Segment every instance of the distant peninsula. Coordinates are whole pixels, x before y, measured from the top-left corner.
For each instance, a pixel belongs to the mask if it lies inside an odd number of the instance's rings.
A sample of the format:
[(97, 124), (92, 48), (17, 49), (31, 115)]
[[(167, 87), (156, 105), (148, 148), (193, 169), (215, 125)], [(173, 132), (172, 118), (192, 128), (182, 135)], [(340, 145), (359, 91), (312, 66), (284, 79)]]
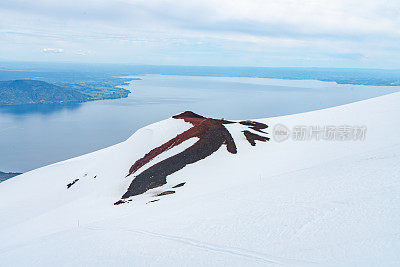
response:
[(94, 86), (61, 86), (38, 80), (22, 79), (23, 80), (0, 81), (0, 105), (11, 105), (34, 104), (68, 103), (77, 102), (82, 102), (105, 99), (114, 99), (127, 97), (130, 91), (123, 88), (116, 87), (99, 89)]
[(0, 171), (0, 182), (2, 182), (8, 179), (21, 174), (22, 173), (5, 173)]

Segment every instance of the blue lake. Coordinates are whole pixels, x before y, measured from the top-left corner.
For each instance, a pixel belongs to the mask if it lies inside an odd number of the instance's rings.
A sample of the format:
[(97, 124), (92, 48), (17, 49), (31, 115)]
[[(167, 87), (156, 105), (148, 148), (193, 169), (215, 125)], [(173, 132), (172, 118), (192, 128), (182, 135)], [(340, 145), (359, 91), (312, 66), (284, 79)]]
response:
[(400, 87), (379, 86), (341, 85), (331, 82), (325, 82), (309, 80), (286, 80), (259, 78), (212, 77), (153, 75), (137, 76), (143, 79), (134, 81), (127, 87), (133, 92), (125, 99), (97, 101), (78, 104), (48, 105), (0, 106), (0, 171), (26, 171), (97, 150), (125, 140), (138, 129), (148, 124), (161, 120), (178, 113), (188, 110), (210, 117), (230, 119), (252, 119), (291, 114), (335, 106), (399, 91)]

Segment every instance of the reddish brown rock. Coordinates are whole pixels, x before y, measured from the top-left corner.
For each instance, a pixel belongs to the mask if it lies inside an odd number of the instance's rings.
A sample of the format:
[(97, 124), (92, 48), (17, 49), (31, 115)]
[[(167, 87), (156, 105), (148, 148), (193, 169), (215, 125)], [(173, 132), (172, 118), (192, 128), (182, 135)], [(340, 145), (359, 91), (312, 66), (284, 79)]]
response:
[[(192, 164), (209, 156), (216, 151), (224, 144), (229, 152), (236, 155), (237, 147), (231, 135), (224, 125), (235, 123), (228, 121), (203, 117), (190, 111), (187, 111), (172, 117), (176, 119), (182, 119), (194, 126), (165, 143), (160, 146), (153, 149), (148, 153), (132, 165), (127, 176), (129, 176), (133, 174), (157, 156), (189, 139), (196, 137), (199, 139), (195, 144), (183, 151), (160, 162), (143, 171), (134, 178), (127, 191), (122, 197), (123, 199), (144, 193), (150, 189), (158, 187), (166, 184), (166, 177), (178, 171), (187, 165)], [(256, 122), (246, 121), (240, 123), (260, 132), (269, 126)], [(248, 140), (253, 146), (254, 140), (265, 141), (270, 140), (268, 138), (253, 134), (247, 131), (245, 131), (245, 135)]]

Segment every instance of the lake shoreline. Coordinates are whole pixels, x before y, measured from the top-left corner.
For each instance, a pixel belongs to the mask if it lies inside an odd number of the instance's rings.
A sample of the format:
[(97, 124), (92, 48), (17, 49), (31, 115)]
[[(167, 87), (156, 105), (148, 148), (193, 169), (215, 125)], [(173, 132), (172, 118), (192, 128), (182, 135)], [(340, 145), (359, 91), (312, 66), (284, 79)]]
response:
[(273, 117), (301, 113), (350, 103), (400, 91), (400, 87), (392, 86), (339, 85), (334, 82), (324, 82), (316, 80), (296, 80), (261, 78), (225, 77), (181, 76), (167, 75), (139, 75), (135, 74), (123, 88), (133, 92), (126, 98), (78, 103), (48, 104), (12, 106), (0, 106), (0, 123), (3, 127), (0, 133), (0, 159), (0, 170), (19, 170), (24, 172), (91, 152), (125, 141), (138, 129), (187, 110), (209, 117), (239, 120)]
[(1, 172), (0, 170), (0, 183), (5, 181), (14, 177), (23, 174), (21, 173), (5, 172)]

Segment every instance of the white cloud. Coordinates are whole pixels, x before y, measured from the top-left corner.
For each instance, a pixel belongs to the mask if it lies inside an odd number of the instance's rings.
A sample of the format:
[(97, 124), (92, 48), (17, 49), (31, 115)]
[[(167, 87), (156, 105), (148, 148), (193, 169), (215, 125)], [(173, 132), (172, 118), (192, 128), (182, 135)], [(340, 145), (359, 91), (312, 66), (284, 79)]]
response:
[(82, 50), (78, 50), (77, 52), (76, 50), (76, 54), (81, 56), (85, 56), (91, 53), (91, 51)]
[(54, 54), (63, 53), (64, 51), (64, 49), (58, 48), (60, 49), (50, 48), (44, 48), (43, 47), (42, 52), (47, 53), (56, 53)]
[[(289, 54), (307, 55), (309, 64), (313, 64), (313, 58), (334, 58), (335, 53), (342, 60), (348, 56), (349, 62), (355, 66), (362, 64), (370, 64), (391, 65), (395, 60), (394, 54), (400, 54), (400, 0), (116, 0), (112, 1), (100, 0), (74, 0), (66, 1), (44, 0), (2, 0), (0, 4), (0, 13), (3, 17), (0, 21), (0, 43), (18, 43), (23, 50), (23, 46), (48, 47), (63, 47), (70, 51), (78, 51), (68, 54), (79, 56), (85, 55), (88, 60), (95, 54), (99, 60), (119, 59), (138, 58), (142, 58), (146, 64), (146, 57), (151, 61), (161, 57), (177, 59), (171, 64), (179, 64), (179, 58), (184, 53), (185, 60), (189, 61), (191, 50), (193, 55), (202, 53), (209, 55), (214, 51), (215, 56), (209, 56), (210, 60), (208, 64), (231, 64), (232, 58), (223, 63), (233, 53), (237, 55), (257, 52), (264, 55), (269, 54), (279, 66), (278, 54), (288, 62)], [(46, 53), (63, 53), (55, 49), (47, 48)], [(257, 64), (269, 65), (271, 61)], [(238, 59), (238, 65), (243, 61)], [(196, 60), (193, 56), (193, 65)]]

